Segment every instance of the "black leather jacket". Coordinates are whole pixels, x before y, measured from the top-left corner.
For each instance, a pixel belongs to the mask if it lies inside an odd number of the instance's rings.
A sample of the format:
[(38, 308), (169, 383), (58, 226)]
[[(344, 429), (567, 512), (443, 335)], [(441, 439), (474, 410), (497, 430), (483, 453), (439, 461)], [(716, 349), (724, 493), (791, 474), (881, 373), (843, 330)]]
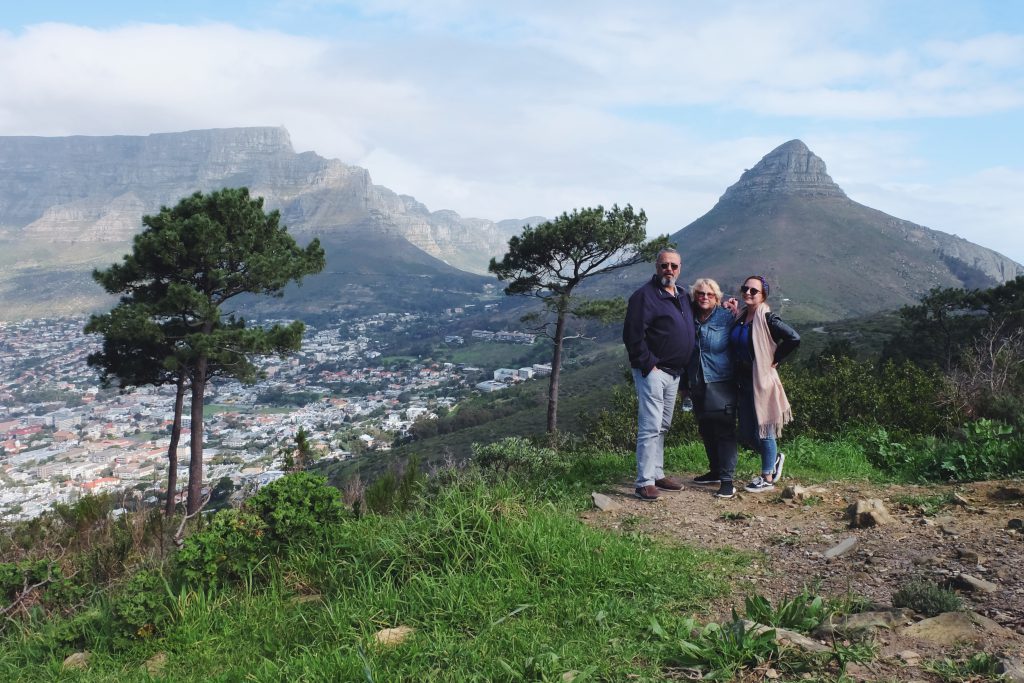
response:
[[(800, 343), (800, 336), (797, 331), (783, 321), (776, 313), (770, 311), (765, 314), (768, 328), (773, 340), (777, 345), (773, 359), (773, 363), (780, 363), (794, 351), (796, 350)], [(749, 343), (749, 356), (754, 358), (753, 339), (751, 335)], [(737, 362), (742, 366), (749, 368), (748, 364), (744, 363), (742, 358), (737, 357)]]

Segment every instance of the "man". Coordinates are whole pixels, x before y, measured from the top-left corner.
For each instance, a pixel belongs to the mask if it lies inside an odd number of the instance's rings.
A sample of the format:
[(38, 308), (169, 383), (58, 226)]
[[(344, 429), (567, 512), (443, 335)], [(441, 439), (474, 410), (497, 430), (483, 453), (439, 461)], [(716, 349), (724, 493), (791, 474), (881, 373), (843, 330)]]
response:
[(652, 502), (659, 497), (659, 490), (678, 491), (683, 488), (681, 482), (665, 476), (663, 469), (665, 436), (670, 427), (681, 375), (685, 370), (694, 347), (695, 331), (693, 315), (685, 289), (676, 284), (681, 269), (681, 257), (675, 249), (664, 249), (657, 254), (654, 277), (630, 297), (623, 329), (623, 340), (628, 353), (638, 400), (638, 430), (636, 452), (637, 463), (636, 496), (643, 500)]

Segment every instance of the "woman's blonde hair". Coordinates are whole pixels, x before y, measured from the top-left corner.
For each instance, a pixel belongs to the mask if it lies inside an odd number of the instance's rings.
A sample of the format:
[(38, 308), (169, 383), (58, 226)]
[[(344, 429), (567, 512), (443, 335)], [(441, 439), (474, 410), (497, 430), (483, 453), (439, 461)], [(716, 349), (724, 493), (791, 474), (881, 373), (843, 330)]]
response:
[(710, 289), (714, 294), (717, 300), (722, 301), (722, 292), (717, 282), (710, 278), (698, 278), (690, 287), (689, 292), (690, 290), (691, 299), (695, 300), (695, 296), (694, 293), (697, 287), (702, 286), (702, 285)]

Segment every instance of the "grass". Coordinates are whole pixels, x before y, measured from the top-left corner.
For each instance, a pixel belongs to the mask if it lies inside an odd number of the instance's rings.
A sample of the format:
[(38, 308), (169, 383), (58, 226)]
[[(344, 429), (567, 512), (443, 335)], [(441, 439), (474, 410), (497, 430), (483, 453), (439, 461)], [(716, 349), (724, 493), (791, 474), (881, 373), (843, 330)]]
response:
[[(743, 562), (737, 555), (668, 546), (642, 536), (609, 533), (589, 528), (557, 502), (542, 503), (512, 485), (494, 486), (473, 478), (438, 492), (431, 502), (401, 516), (368, 516), (332, 526), (322, 540), (270, 561), (270, 580), (245, 582), (231, 590), (217, 591), (196, 586), (182, 589), (170, 602), (171, 620), (165, 632), (124, 649), (97, 631), (72, 644), (59, 641), (40, 621), (6, 633), (0, 644), (0, 680), (145, 680), (138, 667), (157, 652), (166, 652), (173, 680), (404, 680), (447, 681), (552, 679), (571, 669), (597, 680), (622, 680), (634, 673), (642, 680), (659, 680), (664, 648), (649, 637), (651, 615), (670, 625), (727, 591), (727, 579)], [(392, 648), (376, 646), (372, 635), (379, 629), (403, 625), (416, 629), (408, 643)], [(81, 647), (94, 653), (88, 670), (61, 679), (60, 661)], [(305, 594), (319, 597), (309, 601), (297, 599)], [(68, 625), (58, 618), (54, 628)]]
[(952, 493), (947, 493), (929, 494), (903, 494), (894, 496), (893, 502), (911, 507), (919, 508), (925, 516), (935, 516), (943, 509), (956, 503)]

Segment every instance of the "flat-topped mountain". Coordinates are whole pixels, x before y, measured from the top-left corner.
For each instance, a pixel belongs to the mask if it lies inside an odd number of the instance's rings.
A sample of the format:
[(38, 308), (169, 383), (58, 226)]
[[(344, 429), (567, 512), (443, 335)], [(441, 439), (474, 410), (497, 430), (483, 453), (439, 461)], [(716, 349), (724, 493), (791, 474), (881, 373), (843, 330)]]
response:
[(57, 314), (87, 311), (102, 301), (102, 292), (89, 280), (89, 272), (119, 259), (141, 227), (141, 218), (198, 190), (248, 186), (253, 196), (264, 196), (266, 208), (280, 210), (283, 222), (301, 243), (318, 236), (328, 249), (328, 267), (320, 279), (360, 279), (347, 283), (364, 286), (374, 275), (442, 277), (445, 288), (476, 290), (494, 279), (484, 275), (490, 257), (503, 253), (509, 236), (518, 233), (523, 222), (463, 218), (452, 211), (430, 211), (415, 199), (373, 184), (367, 170), (309, 152), (295, 153), (286, 129), (269, 127), (206, 130), (138, 136), (0, 137), (0, 240), (6, 255), (0, 255), (0, 309), (6, 317), (42, 307)]
[[(798, 318), (824, 320), (861, 315), (915, 303), (933, 287), (987, 288), (1024, 274), (1024, 267), (998, 253), (955, 236), (900, 219), (852, 201), (827, 173), (825, 162), (799, 140), (791, 140), (772, 151), (728, 188), (710, 211), (671, 236), (683, 255), (683, 281), (688, 284), (700, 275), (715, 278), (727, 293), (734, 293), (744, 277), (762, 273), (772, 285), (770, 305)], [(624, 271), (616, 280), (645, 278), (651, 266)]]

